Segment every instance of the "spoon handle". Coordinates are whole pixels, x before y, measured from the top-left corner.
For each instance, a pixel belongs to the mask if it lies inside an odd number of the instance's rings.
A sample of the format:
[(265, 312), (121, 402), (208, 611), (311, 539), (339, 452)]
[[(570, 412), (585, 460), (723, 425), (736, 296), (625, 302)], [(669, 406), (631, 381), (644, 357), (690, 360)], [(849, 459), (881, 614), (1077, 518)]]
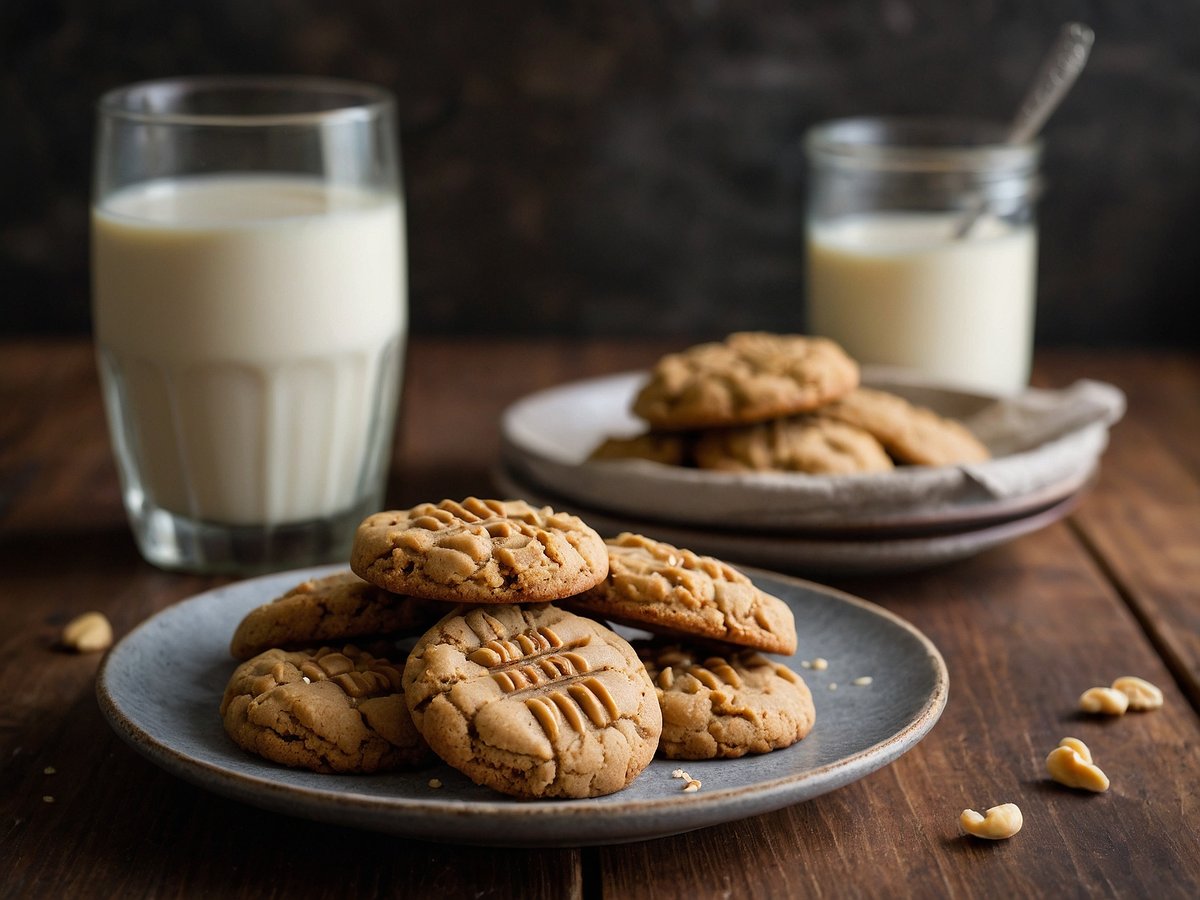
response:
[(1074, 21), (1063, 26), (1039, 73), (1018, 109), (1007, 139), (1008, 143), (1024, 143), (1036, 134), (1076, 80), (1087, 60), (1094, 41), (1094, 32), (1087, 26)]
[[(1004, 141), (1009, 144), (1019, 144), (1030, 140), (1040, 129), (1071, 87), (1086, 63), (1094, 40), (1094, 31), (1083, 23), (1071, 22), (1064, 25), (1015, 115)], [(986, 209), (986, 201), (978, 196), (970, 205), (954, 231), (954, 239), (962, 239), (968, 236)]]

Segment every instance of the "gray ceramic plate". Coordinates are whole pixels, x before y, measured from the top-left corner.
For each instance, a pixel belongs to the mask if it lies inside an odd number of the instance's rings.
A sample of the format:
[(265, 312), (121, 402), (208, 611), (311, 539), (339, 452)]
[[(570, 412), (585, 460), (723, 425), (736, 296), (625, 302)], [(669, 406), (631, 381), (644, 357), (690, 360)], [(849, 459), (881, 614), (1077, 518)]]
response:
[[(244, 753), (226, 737), (216, 708), (235, 663), (228, 655), (228, 640), (243, 614), (306, 578), (335, 571), (328, 567), (266, 576), (237, 583), (185, 600), (154, 615), (120, 641), (102, 662), (96, 686), (101, 709), (116, 731), (135, 749), (168, 772), (223, 795), (283, 813), (429, 840), (508, 846), (573, 846), (627, 842), (674, 834), (779, 809), (838, 788), (888, 764), (917, 743), (934, 726), (947, 700), (948, 680), (944, 662), (931, 641), (902, 619), (868, 602), (819, 585), (765, 572), (747, 570), (759, 585), (787, 601), (801, 626), (800, 646), (791, 666), (806, 677), (815, 698), (816, 724), (810, 735), (793, 747), (760, 756), (682, 764), (704, 787), (697, 793), (682, 793), (682, 782), (670, 775), (681, 763), (656, 759), (627, 790), (591, 800), (532, 802), (515, 800), (478, 786), (443, 764), (415, 772), (373, 776), (334, 776), (287, 769)], [(829, 668), (819, 672), (801, 668), (798, 661), (819, 656), (829, 659)], [(850, 683), (859, 676), (872, 676), (872, 683), (858, 688)], [(431, 778), (441, 779), (442, 788), (430, 788)]]
[(823, 538), (804, 531), (797, 534), (770, 532), (757, 534), (738, 530), (722, 531), (633, 518), (598, 511), (534, 487), (517, 474), (501, 467), (490, 474), (501, 496), (521, 498), (537, 506), (548, 506), (578, 515), (605, 537), (630, 531), (739, 564), (768, 567), (813, 577), (911, 572), (964, 559), (1051, 525), (1071, 513), (1083, 498), (1085, 485), (1067, 496), (1021, 516), (991, 524), (942, 533), (843, 536), (834, 531)]

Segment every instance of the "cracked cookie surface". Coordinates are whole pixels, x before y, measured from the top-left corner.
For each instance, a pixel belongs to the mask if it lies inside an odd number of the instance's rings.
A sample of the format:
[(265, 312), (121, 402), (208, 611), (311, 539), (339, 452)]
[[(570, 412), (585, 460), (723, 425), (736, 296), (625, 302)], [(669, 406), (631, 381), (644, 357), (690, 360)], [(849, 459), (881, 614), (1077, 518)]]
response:
[(610, 437), (601, 442), (587, 458), (591, 461), (642, 459), (667, 465), (682, 466), (690, 465), (692, 458), (691, 436), (683, 433), (669, 432), (646, 432), (641, 434), (625, 437)]
[(663, 717), (663, 729), (658, 754), (674, 759), (736, 758), (748, 754), (763, 753), (795, 744), (809, 733), (816, 718), (810, 691), (801, 677), (784, 665), (750, 649), (722, 655), (680, 646), (637, 642), (637, 649), (655, 686)]
[(440, 621), (414, 646), (404, 670), (403, 684), (414, 722), (438, 756), (477, 783), (510, 795), (526, 798), (583, 798), (608, 794), (628, 786), (653, 758), (661, 729), (661, 712), (649, 679), (631, 644), (599, 623), (547, 604), (525, 606), (505, 605), (466, 607)]
[(927, 408), (916, 405), (897, 395), (876, 389), (862, 387), (821, 409), (823, 414), (863, 429), (873, 435), (898, 462), (917, 465), (949, 465), (982, 461), (991, 457), (988, 448), (962, 423), (942, 416)]
[(649, 379), (634, 398), (631, 410), (657, 430), (678, 430), (744, 424), (806, 412), (846, 394), (859, 384), (859, 366), (834, 342), (827, 338), (740, 331), (729, 336), (722, 342), (703, 343), (663, 357), (653, 367)]
[(348, 645), (340, 650), (327, 647), (312, 651), (269, 650), (238, 666), (225, 689), (220, 709), (226, 732), (240, 747), (274, 762), (324, 773), (369, 773), (416, 766), (432, 760), (432, 754), (413, 724), (402, 692), (400, 667)]
[(791, 654), (797, 649), (794, 616), (785, 602), (757, 588), (747, 576), (721, 560), (628, 532), (606, 541), (610, 557), (608, 577), (599, 585), (567, 601), (570, 606), (617, 622), (664, 634), (721, 641), (771, 652)]
[(878, 440), (862, 428), (817, 415), (802, 415), (737, 427), (704, 431), (697, 441), (694, 454), (698, 468), (722, 471), (787, 471), (814, 474), (853, 474), (888, 471), (894, 468), (892, 460)]
[(447, 613), (445, 604), (397, 595), (368, 583), (349, 571), (303, 582), (276, 599), (249, 612), (239, 624), (231, 640), (230, 651), (235, 658), (246, 660), (269, 649), (345, 641), (349, 639), (386, 634), (401, 636), (422, 632)]
[(543, 602), (570, 596), (598, 583), (607, 573), (608, 557), (602, 538), (578, 517), (514, 500), (504, 501), (469, 498), (461, 502), (449, 500), (436, 504), (425, 503), (408, 510), (380, 512), (366, 518), (355, 532), (350, 568), (361, 578), (387, 590), (416, 597), (462, 603)]

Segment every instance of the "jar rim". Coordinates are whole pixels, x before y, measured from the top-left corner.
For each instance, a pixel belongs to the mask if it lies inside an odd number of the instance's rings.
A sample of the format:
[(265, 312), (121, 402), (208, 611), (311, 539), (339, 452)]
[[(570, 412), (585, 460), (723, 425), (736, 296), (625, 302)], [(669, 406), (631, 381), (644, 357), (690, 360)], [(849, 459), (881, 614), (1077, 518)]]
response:
[(229, 127), (310, 126), (377, 119), (390, 113), (394, 105), (392, 94), (384, 88), (369, 83), (333, 78), (285, 75), (281, 76), (194, 76), (148, 80), (125, 85), (106, 92), (100, 97), (97, 107), (102, 117), (144, 124)]
[(803, 139), (810, 160), (850, 168), (922, 172), (992, 171), (1031, 171), (1036, 168), (1042, 148), (1039, 138), (1015, 145), (1005, 141), (1006, 126), (1002, 123), (982, 118), (943, 116), (862, 116), (821, 122), (810, 128)]

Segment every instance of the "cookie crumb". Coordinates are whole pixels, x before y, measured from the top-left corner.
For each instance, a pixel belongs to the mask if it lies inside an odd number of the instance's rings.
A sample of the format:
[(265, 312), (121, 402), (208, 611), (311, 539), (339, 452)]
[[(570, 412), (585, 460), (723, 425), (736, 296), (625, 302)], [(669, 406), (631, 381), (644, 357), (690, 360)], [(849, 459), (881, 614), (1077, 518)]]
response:
[(812, 661), (811, 667), (815, 670), (819, 671), (826, 670), (829, 664), (825, 658), (819, 657)]
[(684, 792), (696, 792), (701, 788), (702, 784), (699, 780), (693, 779), (689, 779), (683, 789)]
[(873, 678), (870, 676), (860, 676), (852, 681), (853, 686), (868, 686), (873, 682)]
[(807, 669), (812, 669), (813, 665), (812, 661), (808, 660), (802, 660), (800, 663), (801, 667)]
[(44, 803), (51, 804), (55, 802), (55, 798), (51, 795), (43, 795), (42, 799)]
[(56, 774), (56, 769), (52, 766), (48, 766), (44, 768), (43, 773), (46, 775), (52, 775)]
[(680, 768), (677, 768), (671, 773), (673, 778), (679, 779), (680, 778), (689, 778), (686, 772)]
[(440, 789), (443, 785), (442, 781), (437, 778), (431, 778), (428, 783), (428, 786), (433, 789)]
[(838, 684), (835, 682), (831, 682), (828, 686), (829, 691), (834, 691), (838, 689)]

